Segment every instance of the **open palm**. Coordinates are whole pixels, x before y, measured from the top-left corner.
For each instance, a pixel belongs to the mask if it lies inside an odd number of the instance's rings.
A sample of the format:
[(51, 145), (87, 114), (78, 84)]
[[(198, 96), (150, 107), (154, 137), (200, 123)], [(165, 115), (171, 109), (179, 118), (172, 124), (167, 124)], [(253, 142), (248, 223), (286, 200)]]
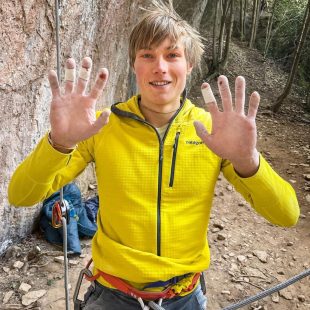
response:
[[(222, 158), (227, 159), (232, 162), (235, 168), (243, 166), (248, 162), (253, 164), (258, 165), (258, 153), (256, 149), (257, 136), (255, 119), (260, 99), (259, 94), (255, 91), (250, 98), (248, 112), (246, 116), (244, 109), (245, 99), (245, 81), (243, 77), (237, 77), (235, 85), (235, 107), (233, 104), (232, 98), (227, 78), (224, 76), (220, 76), (218, 82), (223, 107), (223, 111), (220, 111), (215, 101), (207, 102), (209, 111), (212, 118), (212, 133), (207, 132), (206, 128), (198, 121), (194, 123), (197, 134), (208, 147), (216, 154)], [(202, 88), (210, 87), (208, 83), (203, 83)]]
[(79, 77), (76, 86), (74, 81), (75, 71), (75, 63), (73, 59), (68, 59), (66, 63), (66, 69), (70, 78), (65, 81), (65, 90), (63, 95), (61, 93), (56, 74), (53, 70), (49, 74), (49, 80), (53, 97), (52, 98), (50, 113), (51, 135), (52, 141), (56, 144), (68, 148), (74, 147), (77, 143), (90, 137), (98, 132), (108, 121), (110, 112), (105, 110), (97, 120), (95, 111), (96, 103), (102, 92), (106, 83), (108, 77), (108, 73), (106, 69), (101, 69), (97, 77), (95, 84), (88, 94), (84, 94), (88, 83), (88, 77), (91, 70), (91, 59), (87, 57), (82, 60), (82, 67), (84, 71), (84, 75)]

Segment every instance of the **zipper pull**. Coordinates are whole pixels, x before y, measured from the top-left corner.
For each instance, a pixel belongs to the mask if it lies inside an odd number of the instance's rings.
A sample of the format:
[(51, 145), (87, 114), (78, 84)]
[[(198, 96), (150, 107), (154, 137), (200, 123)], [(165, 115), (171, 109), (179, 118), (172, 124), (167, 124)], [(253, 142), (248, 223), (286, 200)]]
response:
[(174, 143), (173, 148), (175, 150), (178, 144), (178, 140), (180, 135), (180, 131), (179, 130), (176, 134)]

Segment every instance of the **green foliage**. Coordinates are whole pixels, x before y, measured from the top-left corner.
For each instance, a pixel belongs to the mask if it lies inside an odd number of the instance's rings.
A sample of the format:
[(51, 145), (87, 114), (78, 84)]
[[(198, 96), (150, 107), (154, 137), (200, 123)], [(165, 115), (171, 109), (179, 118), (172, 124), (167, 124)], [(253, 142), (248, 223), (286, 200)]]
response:
[[(284, 69), (289, 71), (292, 63), (295, 49), (298, 43), (298, 39), (301, 31), (306, 7), (308, 0), (279, 0), (275, 8), (274, 22), (273, 26), (272, 37), (269, 50), (267, 56), (274, 59), (285, 68)], [(301, 85), (299, 86), (309, 85), (310, 79), (310, 33), (308, 33), (307, 39), (303, 47), (302, 53), (299, 64), (299, 68), (296, 81)], [(262, 49), (263, 43), (258, 45)], [(269, 6), (271, 8), (272, 4), (271, 2)]]

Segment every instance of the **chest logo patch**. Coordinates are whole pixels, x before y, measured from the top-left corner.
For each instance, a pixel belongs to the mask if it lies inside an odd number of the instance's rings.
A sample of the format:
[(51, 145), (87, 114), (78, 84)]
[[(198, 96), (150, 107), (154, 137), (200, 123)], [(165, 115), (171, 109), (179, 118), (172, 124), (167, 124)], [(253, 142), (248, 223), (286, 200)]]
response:
[(192, 145), (200, 145), (204, 143), (202, 141), (188, 140), (184, 143)]

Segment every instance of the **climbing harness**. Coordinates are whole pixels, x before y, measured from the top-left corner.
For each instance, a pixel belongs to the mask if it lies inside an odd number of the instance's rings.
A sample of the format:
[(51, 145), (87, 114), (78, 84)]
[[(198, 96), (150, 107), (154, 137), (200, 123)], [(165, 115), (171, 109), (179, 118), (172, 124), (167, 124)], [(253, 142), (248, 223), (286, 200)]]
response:
[[(64, 200), (63, 193), (63, 187), (60, 190), (60, 197), (59, 201), (55, 202), (52, 211), (52, 226), (55, 228), (60, 228), (62, 225), (63, 231), (63, 244), (64, 266), (64, 284), (65, 292), (66, 310), (70, 310), (69, 297), (68, 272), (68, 268), (67, 245), (67, 224), (69, 224), (69, 218), (70, 220), (69, 211), (69, 206), (68, 201)], [(56, 36), (56, 47), (57, 69), (57, 75), (59, 83), (61, 78), (60, 69), (60, 49), (59, 30), (60, 26), (59, 25), (59, 12), (60, 10), (59, 5), (59, 1), (55, 0), (55, 14)]]
[(237, 303), (224, 308), (223, 310), (233, 310), (241, 308), (249, 304), (261, 299), (278, 291), (283, 289), (288, 286), (300, 280), (305, 277), (310, 276), (310, 269), (307, 269), (301, 273), (277, 285), (273, 287), (263, 291), (259, 293), (258, 294), (245, 299)]
[[(78, 298), (82, 282), (84, 278), (88, 281), (92, 282), (96, 280), (101, 277), (110, 284), (118, 290), (136, 299), (144, 310), (152, 309), (155, 310), (165, 310), (161, 306), (163, 299), (170, 299), (174, 297), (179, 295), (181, 293), (175, 293), (172, 287), (174, 283), (171, 284), (162, 291), (158, 292), (141, 291), (131, 286), (120, 278), (113, 276), (103, 272), (104, 271), (97, 270), (97, 274), (93, 275), (89, 268), (92, 262), (92, 258), (86, 266), (80, 273), (75, 290), (74, 295), (74, 300), (75, 310), (82, 309), (81, 306), (83, 301), (79, 300)], [(182, 292), (190, 291), (194, 288), (200, 277), (201, 273), (196, 273), (193, 278), (191, 284), (187, 288), (182, 290)], [(158, 301), (157, 303), (154, 301)]]

